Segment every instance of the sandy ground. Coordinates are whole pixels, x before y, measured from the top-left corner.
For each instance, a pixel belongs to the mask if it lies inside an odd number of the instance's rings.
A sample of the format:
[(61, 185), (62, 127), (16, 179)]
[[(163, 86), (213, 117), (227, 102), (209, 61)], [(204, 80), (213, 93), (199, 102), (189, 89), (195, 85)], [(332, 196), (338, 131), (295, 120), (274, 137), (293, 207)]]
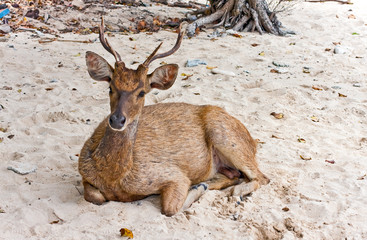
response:
[[(8, 42), (0, 42), (0, 135), (1, 139), (0, 148), (0, 239), (120, 239), (119, 228), (127, 228), (133, 231), (135, 239), (297, 239), (367, 239), (367, 21), (367, 3), (362, 0), (355, 0), (353, 5), (300, 3), (290, 15), (282, 15), (280, 19), (290, 29), (296, 31), (297, 35), (284, 37), (243, 33), (243, 38), (227, 36), (212, 42), (205, 32), (193, 39), (185, 39), (179, 51), (163, 61), (180, 64), (180, 73), (193, 74), (187, 81), (180, 75), (174, 86), (166, 91), (153, 91), (146, 99), (147, 104), (162, 102), (186, 102), (196, 104), (211, 104), (221, 106), (244, 123), (255, 138), (259, 139), (258, 160), (262, 171), (271, 179), (271, 183), (261, 188), (242, 201), (227, 195), (226, 191), (208, 191), (186, 211), (170, 217), (160, 214), (160, 199), (157, 195), (134, 203), (110, 202), (101, 206), (92, 205), (84, 200), (75, 156), (97, 125), (109, 112), (107, 83), (97, 83), (90, 79), (86, 70), (84, 55), (87, 50), (97, 52), (113, 63), (113, 57), (96, 42), (92, 44), (57, 42), (42, 44), (29, 33), (12, 33)], [(176, 35), (166, 30), (152, 35), (141, 34), (130, 36), (118, 35), (109, 39), (129, 66), (134, 61), (142, 62), (160, 41), (164, 40), (163, 49), (167, 49), (175, 42)], [(215, 75), (203, 65), (190, 68), (184, 66), (187, 59), (203, 59), (211, 66), (233, 72), (236, 76)], [(35, 172), (20, 176), (6, 168), (22, 163), (37, 167)], [(64, 34), (63, 39), (93, 40), (98, 37), (94, 34), (85, 36)], [(334, 54), (334, 43), (339, 43), (346, 54)], [(285, 114), (283, 119), (273, 118), (272, 112)], [(274, 67), (273, 62), (290, 65), (287, 67)], [(273, 73), (270, 69), (279, 69), (281, 73)], [(158, 60), (150, 68), (160, 66)], [(132, 36), (137, 41), (128, 41)]]

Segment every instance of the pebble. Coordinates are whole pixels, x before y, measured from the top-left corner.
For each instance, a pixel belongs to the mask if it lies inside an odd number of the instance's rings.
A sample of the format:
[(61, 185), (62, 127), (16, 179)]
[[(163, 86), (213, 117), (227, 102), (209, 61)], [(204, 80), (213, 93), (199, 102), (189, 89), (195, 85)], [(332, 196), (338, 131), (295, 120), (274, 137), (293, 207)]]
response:
[(223, 70), (216, 68), (215, 68), (211, 70), (212, 73), (217, 74), (221, 74), (229, 76), (236, 76), (236, 74), (230, 71)]
[(341, 87), (339, 86), (333, 86), (330, 88), (335, 89), (341, 89)]
[(361, 84), (357, 83), (353, 84), (353, 87), (361, 87)]
[(0, 31), (4, 33), (8, 33), (11, 32), (11, 29), (9, 25), (7, 24), (2, 24), (4, 25), (0, 25)]
[(49, 83), (55, 83), (59, 81), (57, 79), (53, 79), (49, 81), (51, 82)]
[(278, 67), (289, 67), (289, 65), (284, 63), (280, 63), (273, 61), (272, 64)]
[(29, 163), (18, 162), (14, 162), (10, 165), (12, 166), (8, 166), (7, 169), (19, 174), (24, 175), (34, 172), (37, 170), (37, 166), (33, 165)]
[(334, 49), (334, 54), (343, 54), (347, 53), (347, 50), (341, 46), (339, 45), (337, 45)]
[(73, 161), (78, 161), (79, 159), (80, 158), (74, 155), (70, 155), (69, 158)]
[(197, 59), (193, 59), (195, 60), (187, 60), (186, 64), (184, 65), (187, 67), (194, 67), (200, 65), (207, 65), (207, 62), (203, 60)]

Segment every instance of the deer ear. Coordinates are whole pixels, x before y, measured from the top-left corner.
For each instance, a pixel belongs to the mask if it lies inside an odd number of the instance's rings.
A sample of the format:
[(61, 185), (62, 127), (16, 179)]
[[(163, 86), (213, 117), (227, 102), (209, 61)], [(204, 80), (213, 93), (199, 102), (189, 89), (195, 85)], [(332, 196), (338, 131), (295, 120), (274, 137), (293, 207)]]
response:
[(168, 65), (161, 66), (154, 70), (154, 72), (149, 75), (148, 76), (151, 88), (155, 88), (165, 90), (171, 87), (175, 81), (178, 73), (178, 65), (176, 64), (166, 64)]
[(89, 75), (95, 80), (98, 81), (107, 81), (109, 82), (112, 78), (113, 72), (114, 70), (104, 58), (93, 52), (87, 50), (86, 55), (86, 63), (88, 70)]

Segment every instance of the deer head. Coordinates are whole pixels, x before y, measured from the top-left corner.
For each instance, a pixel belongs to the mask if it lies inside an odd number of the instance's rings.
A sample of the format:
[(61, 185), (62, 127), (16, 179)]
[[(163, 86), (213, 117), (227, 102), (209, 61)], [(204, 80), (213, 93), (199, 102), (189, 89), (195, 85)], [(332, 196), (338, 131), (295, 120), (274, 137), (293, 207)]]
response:
[(140, 64), (136, 70), (130, 69), (126, 67), (120, 56), (111, 46), (104, 36), (104, 22), (102, 17), (99, 33), (100, 41), (104, 48), (114, 56), (116, 61), (114, 68), (102, 57), (95, 53), (88, 51), (86, 54), (86, 62), (89, 74), (95, 81), (107, 81), (110, 85), (110, 104), (111, 112), (109, 116), (109, 127), (113, 130), (118, 131), (122, 131), (131, 123), (138, 119), (141, 113), (144, 104), (145, 94), (149, 92), (153, 88), (164, 90), (170, 88), (173, 84), (177, 76), (178, 68), (178, 64), (169, 64), (158, 67), (152, 73), (148, 74), (148, 67), (150, 63), (157, 59), (169, 56), (179, 49), (184, 34), (181, 30), (181, 25), (175, 46), (167, 52), (160, 54), (156, 54), (162, 43), (157, 47), (144, 63)]

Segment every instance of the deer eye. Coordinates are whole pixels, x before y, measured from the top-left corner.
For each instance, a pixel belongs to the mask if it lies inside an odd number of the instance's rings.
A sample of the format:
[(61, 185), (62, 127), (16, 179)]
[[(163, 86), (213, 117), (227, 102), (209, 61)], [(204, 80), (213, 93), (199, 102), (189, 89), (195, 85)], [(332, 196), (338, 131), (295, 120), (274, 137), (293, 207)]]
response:
[(113, 88), (109, 87), (109, 94), (112, 94), (112, 89)]
[(138, 96), (140, 98), (145, 96), (145, 92), (143, 91), (141, 91)]

